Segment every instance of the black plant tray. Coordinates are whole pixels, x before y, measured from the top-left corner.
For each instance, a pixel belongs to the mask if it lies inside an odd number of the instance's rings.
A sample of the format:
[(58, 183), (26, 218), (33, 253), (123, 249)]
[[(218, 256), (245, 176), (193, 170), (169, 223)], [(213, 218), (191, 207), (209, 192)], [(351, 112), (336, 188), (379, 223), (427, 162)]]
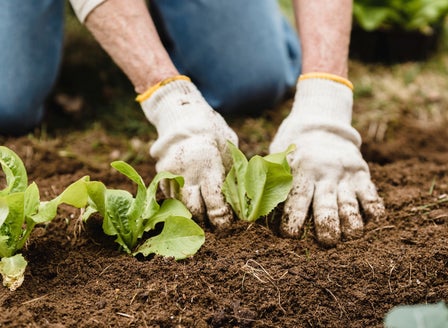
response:
[(378, 30), (370, 32), (354, 27), (351, 34), (350, 50), (349, 54), (350, 58), (366, 62), (391, 64), (409, 61), (421, 61), (425, 60), (437, 50), (441, 33), (441, 29), (434, 29), (433, 33), (429, 35), (424, 34), (417, 31), (387, 30)]

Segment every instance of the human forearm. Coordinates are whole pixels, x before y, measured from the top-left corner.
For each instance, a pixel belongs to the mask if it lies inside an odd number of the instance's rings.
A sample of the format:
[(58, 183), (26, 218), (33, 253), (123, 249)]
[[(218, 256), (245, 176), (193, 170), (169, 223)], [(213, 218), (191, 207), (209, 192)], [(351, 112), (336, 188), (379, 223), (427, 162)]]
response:
[(85, 24), (97, 40), (132, 82), (137, 93), (143, 93), (151, 86), (166, 78), (179, 74), (162, 44), (146, 6), (144, 0), (135, 0), (131, 3), (127, 0), (108, 0), (95, 7), (86, 18)]
[(332, 0), (293, 0), (294, 4), (296, 20), (302, 45), (303, 56), (302, 69), (303, 74), (314, 72), (323, 72), (337, 75), (346, 78), (348, 74), (348, 53), (350, 38), (352, 10), (352, 0), (342, 0), (338, 1)]

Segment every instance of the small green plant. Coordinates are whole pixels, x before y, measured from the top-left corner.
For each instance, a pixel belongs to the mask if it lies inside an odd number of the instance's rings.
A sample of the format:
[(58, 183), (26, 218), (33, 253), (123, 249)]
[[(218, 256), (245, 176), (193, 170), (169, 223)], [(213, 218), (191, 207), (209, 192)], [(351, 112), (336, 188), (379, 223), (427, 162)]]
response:
[(434, 26), (441, 24), (448, 13), (448, 1), (444, 0), (354, 0), (353, 7), (354, 22), (358, 24), (363, 29), (369, 31), (380, 29), (397, 29), (407, 31), (419, 31), (426, 34), (431, 34), (433, 30)]
[(258, 155), (254, 156), (248, 161), (243, 153), (234, 145), (230, 142), (228, 142), (233, 160), (233, 165), (226, 178), (222, 188), (223, 193), (227, 201), (231, 206), (238, 217), (242, 220), (252, 222), (263, 216), (268, 214), (280, 203), (286, 200), (288, 194), (291, 188), (293, 179), (289, 165), (286, 159), (287, 154), (294, 150), (295, 146), (291, 145), (286, 151), (280, 153), (272, 154), (262, 157)]
[[(195, 254), (205, 241), (204, 231), (191, 219), (191, 214), (181, 202), (175, 199), (166, 199), (160, 206), (156, 199), (156, 194), (159, 182), (164, 179), (168, 179), (179, 188), (183, 186), (183, 177), (166, 172), (159, 172), (147, 188), (144, 183), (142, 178), (133, 167), (122, 161), (114, 161), (111, 166), (137, 184), (137, 192), (135, 198), (126, 190), (107, 189), (103, 183), (96, 181), (79, 180), (85, 184), (84, 195), (86, 202), (83, 206), (86, 210), (83, 214), (84, 222), (93, 214), (97, 212), (103, 217), (103, 230), (105, 234), (116, 237), (116, 241), (125, 252), (135, 255), (140, 253), (146, 256), (153, 253), (167, 257), (173, 257), (177, 259), (183, 259)], [(149, 238), (140, 245), (140, 240), (146, 232), (155, 231), (157, 223), (163, 223), (163, 229), (159, 234)]]
[(27, 262), (20, 251), (23, 248), (36, 224), (46, 223), (52, 220), (56, 215), (58, 206), (63, 203), (75, 206), (80, 206), (86, 201), (78, 197), (79, 187), (82, 191), (82, 187), (79, 183), (73, 185), (65, 190), (62, 194), (50, 201), (40, 201), (40, 196), (38, 186), (34, 182), (28, 186), (28, 177), (24, 164), (17, 154), (5, 146), (0, 146), (0, 161), (2, 169), (6, 179), (6, 187), (0, 191), (0, 272), (3, 278), (3, 284), (12, 291), (20, 287), (23, 282)]
[(436, 304), (424, 304), (400, 306), (394, 307), (386, 316), (384, 324), (386, 328), (448, 328), (448, 309), (444, 303), (442, 302)]

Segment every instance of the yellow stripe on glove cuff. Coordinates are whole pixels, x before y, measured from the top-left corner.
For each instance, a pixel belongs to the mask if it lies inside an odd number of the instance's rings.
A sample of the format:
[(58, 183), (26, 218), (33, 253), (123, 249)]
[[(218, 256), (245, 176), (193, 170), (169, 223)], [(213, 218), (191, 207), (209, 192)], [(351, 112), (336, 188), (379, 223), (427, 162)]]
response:
[(191, 81), (191, 80), (188, 76), (182, 75), (178, 75), (171, 77), (167, 78), (152, 86), (146, 91), (143, 93), (138, 95), (135, 99), (136, 101), (141, 103), (151, 97), (151, 96), (156, 90), (165, 85), (173, 81), (180, 80)]
[(304, 74), (299, 77), (299, 81), (307, 79), (325, 79), (329, 80), (343, 84), (353, 90), (354, 88), (353, 84), (349, 80), (334, 74), (317, 72), (313, 72), (305, 74)]

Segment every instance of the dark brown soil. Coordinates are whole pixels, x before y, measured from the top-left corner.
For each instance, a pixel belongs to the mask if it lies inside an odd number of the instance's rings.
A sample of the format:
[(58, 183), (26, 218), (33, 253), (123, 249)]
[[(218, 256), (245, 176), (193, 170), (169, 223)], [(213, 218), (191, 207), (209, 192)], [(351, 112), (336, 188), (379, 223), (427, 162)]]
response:
[[(311, 223), (301, 240), (284, 239), (277, 236), (271, 220), (267, 219), (252, 225), (236, 222), (230, 234), (219, 236), (207, 229), (205, 244), (193, 258), (179, 262), (158, 257), (141, 260), (119, 252), (114, 244), (102, 237), (99, 222), (92, 222), (79, 231), (76, 221), (79, 212), (69, 207), (61, 207), (56, 221), (35, 230), (24, 253), (29, 262), (24, 283), (15, 293), (0, 287), (0, 326), (5, 327), (381, 327), (384, 315), (397, 304), (448, 302), (448, 136), (446, 130), (426, 131), (409, 126), (399, 131), (391, 141), (381, 144), (366, 144), (362, 149), (369, 162), (373, 178), (387, 206), (387, 217), (377, 222), (368, 222), (364, 236), (358, 240), (340, 243), (336, 248), (326, 249), (316, 244)], [(41, 140), (30, 137), (4, 138), (4, 144), (15, 150), (23, 159), (29, 171), (30, 180), (38, 183), (44, 199), (52, 198), (70, 183), (84, 175), (101, 180), (111, 187), (133, 189), (126, 179), (109, 169), (107, 160), (96, 160), (95, 156), (108, 155), (114, 149), (122, 154), (127, 151), (118, 138), (100, 131), (90, 133), (87, 140), (65, 136), (58, 139)], [(137, 161), (136, 168), (148, 182), (154, 176), (154, 163), (148, 156), (142, 161)], [(70, 142), (71, 155), (60, 150), (67, 147)], [(93, 149), (92, 139), (97, 141)]]

